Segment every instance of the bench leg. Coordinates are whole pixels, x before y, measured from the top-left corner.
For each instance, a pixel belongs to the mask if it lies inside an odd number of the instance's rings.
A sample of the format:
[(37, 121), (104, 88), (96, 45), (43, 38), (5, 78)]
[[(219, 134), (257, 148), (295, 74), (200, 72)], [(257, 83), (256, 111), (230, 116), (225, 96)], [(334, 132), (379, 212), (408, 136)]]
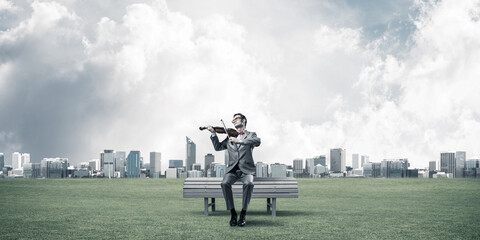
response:
[(204, 215), (207, 216), (208, 216), (208, 209), (209, 205), (208, 202), (208, 198), (204, 198)]
[(276, 215), (276, 198), (272, 198), (273, 202), (272, 206), (273, 210), (272, 213), (272, 217), (275, 217)]
[(270, 198), (267, 198), (267, 213), (270, 213)]
[(215, 212), (215, 198), (212, 198), (212, 212)]

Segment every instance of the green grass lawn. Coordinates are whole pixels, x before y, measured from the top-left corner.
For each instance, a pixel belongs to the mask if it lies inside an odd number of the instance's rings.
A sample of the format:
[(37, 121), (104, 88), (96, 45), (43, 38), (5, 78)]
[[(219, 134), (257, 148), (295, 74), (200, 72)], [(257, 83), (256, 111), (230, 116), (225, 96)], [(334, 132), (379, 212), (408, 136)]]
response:
[[(277, 199), (277, 218), (266, 213), (266, 199), (252, 199), (247, 216), (247, 226), (243, 228), (228, 226), (229, 212), (225, 211), (224, 199), (217, 199), (217, 211), (207, 216), (203, 216), (203, 199), (184, 199), (182, 195), (183, 179), (0, 179), (0, 239), (114, 239), (183, 239), (188, 238), (211, 239), (271, 239), (414, 239), (480, 239), (480, 179), (299, 179), (299, 199)], [(236, 199), (236, 207), (241, 209), (241, 199)]]

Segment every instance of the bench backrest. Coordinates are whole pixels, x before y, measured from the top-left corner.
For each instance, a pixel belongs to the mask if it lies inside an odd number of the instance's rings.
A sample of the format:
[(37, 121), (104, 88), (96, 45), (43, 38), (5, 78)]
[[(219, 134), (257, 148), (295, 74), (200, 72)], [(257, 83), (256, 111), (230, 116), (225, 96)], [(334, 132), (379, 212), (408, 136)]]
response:
[[(296, 178), (254, 178), (254, 188), (252, 196), (254, 198), (298, 198), (298, 184)], [(184, 180), (183, 193), (184, 198), (223, 198), (223, 193), (221, 187), (222, 178), (188, 178)], [(234, 197), (242, 197), (242, 184), (240, 181), (235, 183), (232, 187)]]

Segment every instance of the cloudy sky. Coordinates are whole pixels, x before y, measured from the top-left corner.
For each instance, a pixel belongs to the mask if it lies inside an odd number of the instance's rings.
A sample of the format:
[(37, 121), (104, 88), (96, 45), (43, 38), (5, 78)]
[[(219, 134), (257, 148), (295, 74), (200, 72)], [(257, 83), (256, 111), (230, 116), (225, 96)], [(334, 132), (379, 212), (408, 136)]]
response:
[[(186, 159), (185, 136), (189, 136), (197, 145), (197, 160), (203, 164), (203, 155), (214, 151), (207, 132), (197, 130), (200, 125), (221, 125), (220, 118), (230, 124), (233, 113), (242, 112), (248, 119), (247, 129), (257, 132), (263, 143), (254, 153), (255, 161), (291, 163), (293, 159), (329, 154), (329, 148), (345, 147), (349, 166), (352, 153), (369, 155), (371, 161), (378, 162), (386, 158), (408, 158), (413, 167), (424, 168), (431, 161), (438, 160), (442, 151), (467, 151), (467, 159), (480, 157), (480, 1), (316, 1), (281, 1), (277, 0), (255, 1), (156, 1), (107, 0), (103, 1), (59, 0), (54, 1), (18, 1), (0, 0), (0, 152), (4, 152), (8, 162), (13, 151), (30, 152), (33, 163), (45, 157), (68, 157), (74, 164), (96, 158), (103, 149), (141, 150), (146, 160), (150, 151), (161, 151), (163, 170), (170, 159)], [(223, 162), (223, 152), (215, 152), (217, 162)]]

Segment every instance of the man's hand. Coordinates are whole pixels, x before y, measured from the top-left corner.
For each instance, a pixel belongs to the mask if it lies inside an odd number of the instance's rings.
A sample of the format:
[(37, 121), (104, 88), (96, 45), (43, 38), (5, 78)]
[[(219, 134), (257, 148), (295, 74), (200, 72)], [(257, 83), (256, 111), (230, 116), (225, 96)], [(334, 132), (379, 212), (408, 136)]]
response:
[(235, 137), (229, 137), (230, 142), (235, 143), (239, 143), (240, 142), (239, 139), (238, 139)]
[(211, 125), (209, 125), (208, 127), (207, 125), (207, 129), (212, 133), (216, 132), (215, 131)]

